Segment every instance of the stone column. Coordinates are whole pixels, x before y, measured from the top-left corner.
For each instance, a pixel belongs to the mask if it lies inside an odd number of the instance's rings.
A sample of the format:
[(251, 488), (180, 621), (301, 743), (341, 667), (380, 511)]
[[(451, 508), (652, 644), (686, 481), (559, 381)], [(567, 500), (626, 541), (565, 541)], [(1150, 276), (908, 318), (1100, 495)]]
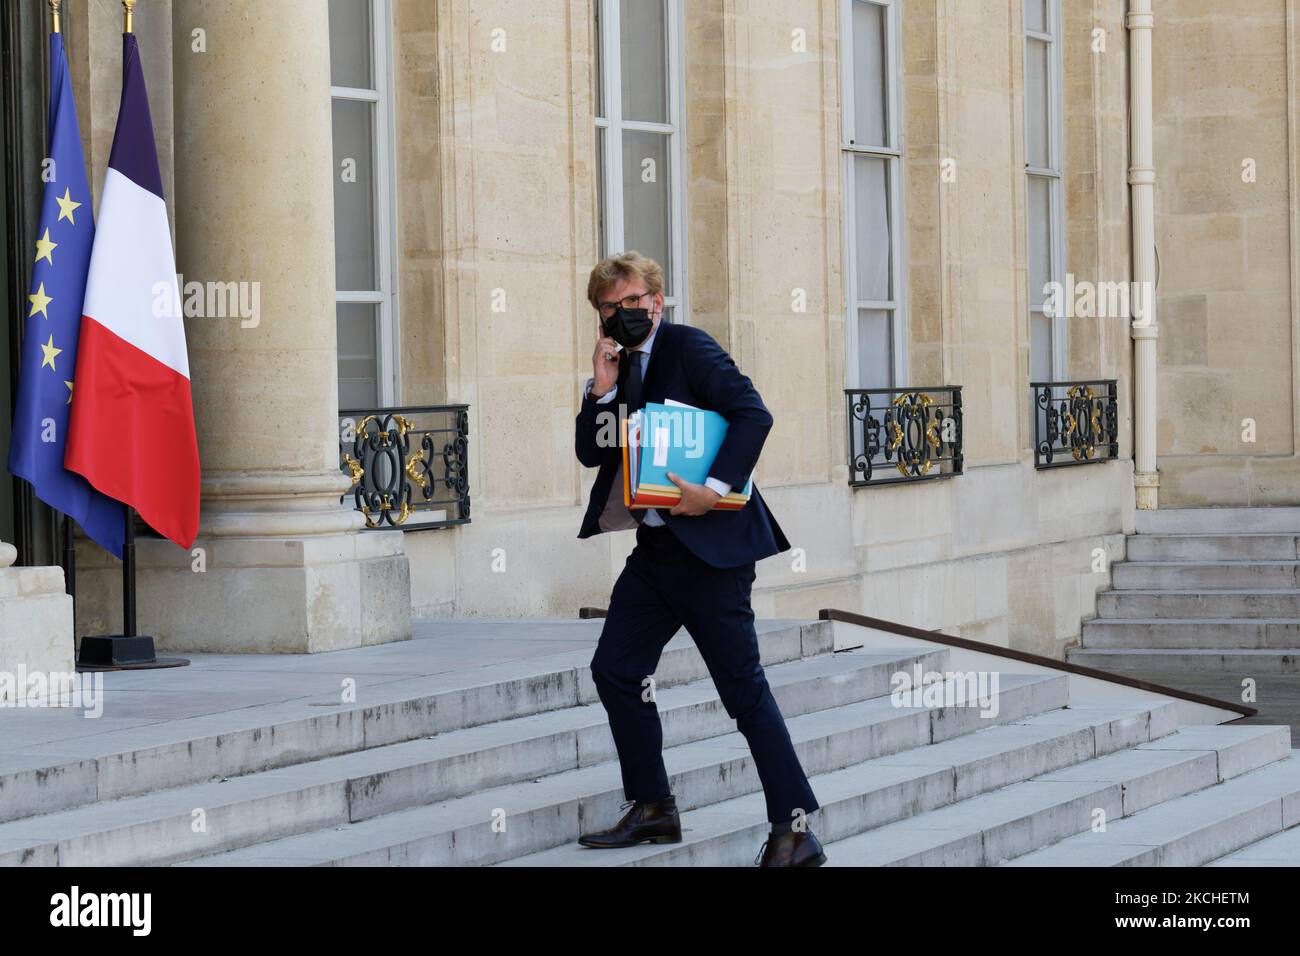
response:
[(17, 556), (16, 548), (0, 540), (0, 671), (17, 675), (21, 672), (72, 672), (75, 667), (72, 599), (65, 592), (62, 570), (58, 567), (16, 568), (12, 566)]
[(339, 500), (351, 482), (339, 470), (336, 346), (332, 140), (327, 0), (267, 3), (262, 0), (175, 0), (173, 7), (176, 196), (169, 204), (175, 219), (178, 270), (189, 294), (190, 283), (239, 284), (252, 315), (186, 317), (186, 330), (203, 478), (200, 536), (191, 555), (166, 542), (139, 542), (141, 628), (168, 650), (314, 652), (410, 638), (409, 570), (400, 531), (360, 531), (364, 518)]

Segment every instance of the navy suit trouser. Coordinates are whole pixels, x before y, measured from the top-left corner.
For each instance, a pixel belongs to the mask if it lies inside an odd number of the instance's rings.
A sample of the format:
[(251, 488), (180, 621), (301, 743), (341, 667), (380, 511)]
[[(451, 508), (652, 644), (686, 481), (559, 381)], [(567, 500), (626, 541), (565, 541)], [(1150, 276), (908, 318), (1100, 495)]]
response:
[(792, 741), (761, 666), (750, 593), (756, 574), (754, 561), (734, 568), (716, 568), (699, 559), (682, 544), (668, 526), (652, 527), (643, 524), (636, 529), (637, 543), (614, 586), (607, 615), (591, 665), (594, 681), (608, 716), (620, 763), (625, 800), (658, 801), (672, 794), (662, 755), (662, 724), (646, 679), (656, 671), (663, 647), (682, 625), (688, 630), (704, 660), (727, 713), (745, 737), (764, 790), (770, 823), (791, 822), (799, 811), (809, 815), (819, 806), (793, 747)]

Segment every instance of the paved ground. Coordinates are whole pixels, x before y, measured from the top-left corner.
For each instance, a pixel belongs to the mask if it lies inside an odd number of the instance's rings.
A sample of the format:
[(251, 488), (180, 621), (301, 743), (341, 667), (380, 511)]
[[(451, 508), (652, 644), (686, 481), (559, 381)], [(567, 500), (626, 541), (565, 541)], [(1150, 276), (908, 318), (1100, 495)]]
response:
[[(535, 669), (530, 660), (564, 658), (563, 665), (580, 666), (589, 663), (603, 626), (603, 620), (510, 619), (416, 620), (412, 640), (363, 648), (307, 655), (269, 654), (164, 654), (189, 659), (188, 667), (103, 673), (103, 713), (93, 719), (70, 707), (38, 708), (0, 707), (0, 765), (7, 755), (64, 749), (85, 749), (90, 736), (172, 721), (197, 720), (223, 729), (245, 709), (282, 708), (278, 714), (302, 713), (304, 707), (338, 707), (344, 679), (353, 679), (359, 687), (385, 685), (434, 676), (448, 687), (469, 686), (507, 676), (514, 668)], [(766, 620), (755, 622), (760, 631), (788, 626), (790, 621)], [(683, 628), (669, 646), (692, 642)], [(59, 746), (78, 739), (77, 748)]]
[(344, 679), (351, 678), (361, 687), (443, 674), (453, 681), (463, 680), (477, 669), (567, 652), (591, 655), (603, 624), (601, 620), (461, 620), (425, 620), (414, 622), (414, 640), (357, 649), (306, 655), (268, 654), (163, 654), (187, 658), (192, 663), (180, 668), (104, 673), (103, 715), (90, 719), (69, 708), (28, 709), (0, 706), (0, 750), (9, 751), (164, 721), (209, 716), (215, 720), (244, 708), (323, 698), (321, 706), (338, 697)]
[(1167, 672), (1151, 669), (1132, 669), (1123, 672), (1129, 676), (1231, 702), (1240, 702), (1258, 709), (1259, 715), (1240, 721), (1247, 724), (1291, 725), (1292, 748), (1300, 748), (1300, 674), (1260, 675), (1256, 677), (1256, 701), (1242, 701), (1241, 678), (1229, 675), (1206, 675), (1190, 678), (1186, 672)]

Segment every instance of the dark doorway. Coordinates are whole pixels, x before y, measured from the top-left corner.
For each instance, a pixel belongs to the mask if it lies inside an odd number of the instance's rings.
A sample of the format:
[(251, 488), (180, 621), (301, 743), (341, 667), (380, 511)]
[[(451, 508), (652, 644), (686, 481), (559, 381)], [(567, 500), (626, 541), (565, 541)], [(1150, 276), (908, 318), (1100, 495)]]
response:
[(45, 149), (48, 72), (48, 28), (45, 3), (5, 3), (0, 14), (0, 133), (3, 137), (0, 176), (0, 224), (3, 228), (4, 261), (0, 266), (0, 295), (5, 317), (4, 335), (0, 337), (0, 539), (17, 545), (21, 566), (56, 564), (55, 524), (51, 510), (35, 498), (26, 483), (13, 478), (6, 469), (15, 390), (31, 266), (29, 254), (38, 220), (42, 195), (41, 164)]

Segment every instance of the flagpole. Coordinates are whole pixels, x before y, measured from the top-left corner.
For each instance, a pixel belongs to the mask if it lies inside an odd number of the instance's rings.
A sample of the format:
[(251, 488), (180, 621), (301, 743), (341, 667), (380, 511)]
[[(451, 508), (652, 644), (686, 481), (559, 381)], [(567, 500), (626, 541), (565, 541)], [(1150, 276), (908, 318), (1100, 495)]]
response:
[(75, 622), (76, 577), (75, 536), (72, 517), (66, 514), (62, 514), (65, 581), (65, 591), (74, 600), (74, 621)]
[(134, 536), (135, 514), (134, 508), (128, 505), (125, 509), (125, 530), (123, 560), (123, 633), (126, 638), (137, 638), (135, 534)]
[[(59, 512), (62, 522), (63, 550), (65, 578), (65, 591), (74, 600), (74, 621), (75, 622), (76, 573), (75, 560), (75, 548), (73, 520), (69, 515)], [(47, 0), (52, 17), (51, 32), (56, 35), (61, 34), (61, 9), (63, 0)]]
[[(135, 538), (134, 534), (135, 518), (135, 509), (128, 504), (125, 509), (125, 528), (123, 554), (123, 635), (128, 638), (137, 638)], [(124, 33), (129, 34), (133, 33), (133, 12), (137, 0), (122, 0), (124, 11)], [(151, 637), (149, 641), (152, 647)]]
[[(187, 665), (187, 660), (176, 658), (161, 659), (156, 656), (154, 638), (139, 635), (137, 629), (136, 600), (135, 509), (127, 503), (124, 510), (124, 537), (122, 557), (123, 587), (122, 603), (123, 611), (123, 633), (119, 635), (99, 636), (87, 636), (82, 639), (78, 666), (87, 669), (151, 668)], [(124, 34), (133, 34), (133, 10), (137, 0), (122, 0), (125, 15)]]

